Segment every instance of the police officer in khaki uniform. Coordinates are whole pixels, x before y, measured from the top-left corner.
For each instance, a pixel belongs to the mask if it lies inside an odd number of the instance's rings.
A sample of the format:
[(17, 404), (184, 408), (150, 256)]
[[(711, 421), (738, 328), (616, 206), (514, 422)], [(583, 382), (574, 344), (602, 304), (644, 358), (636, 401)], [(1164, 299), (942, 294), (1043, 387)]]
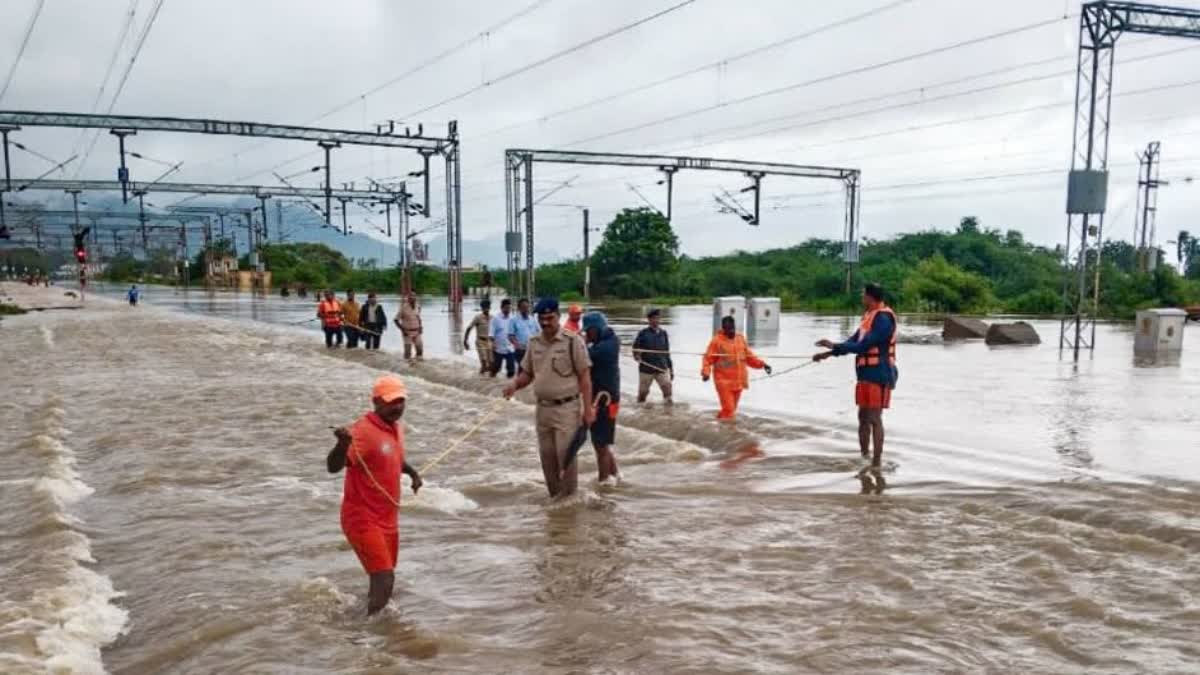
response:
[(542, 333), (531, 337), (518, 377), (503, 393), (506, 398), (532, 383), (536, 400), (536, 425), (540, 458), (547, 488), (552, 497), (568, 496), (576, 490), (578, 461), (572, 462), (564, 473), (561, 469), (570, 442), (582, 426), (591, 425), (595, 419), (595, 411), (592, 405), (591, 365), (585, 345), (579, 337), (561, 331), (558, 301), (551, 298), (539, 301), (534, 310)]

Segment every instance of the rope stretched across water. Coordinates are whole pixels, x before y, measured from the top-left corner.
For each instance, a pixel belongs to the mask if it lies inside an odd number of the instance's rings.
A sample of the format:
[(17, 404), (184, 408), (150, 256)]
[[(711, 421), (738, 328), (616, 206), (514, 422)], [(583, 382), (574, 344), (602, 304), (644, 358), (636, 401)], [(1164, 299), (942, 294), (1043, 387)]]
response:
[[(457, 449), (471, 436), (477, 431), (506, 404), (507, 400), (501, 399), (462, 436), (436, 457), (428, 462), (418, 470), (418, 474), (422, 476)], [(371, 471), (363, 458), (359, 454), (358, 462), (375, 488), (387, 498), (397, 509), (401, 508), (400, 502), (387, 490), (380, 484)]]

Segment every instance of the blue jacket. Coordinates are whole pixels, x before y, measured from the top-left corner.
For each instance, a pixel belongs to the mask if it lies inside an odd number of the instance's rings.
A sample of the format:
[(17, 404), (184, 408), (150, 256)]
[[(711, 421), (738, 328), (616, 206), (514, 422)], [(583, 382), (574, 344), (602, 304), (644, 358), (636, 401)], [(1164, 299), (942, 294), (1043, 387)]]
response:
[(620, 345), (619, 339), (612, 329), (607, 327), (602, 330), (598, 341), (587, 346), (591, 363), (591, 374), (593, 390), (593, 397), (601, 391), (608, 391), (613, 403), (619, 402), (620, 397), (620, 386), (619, 367)]
[[(832, 352), (836, 357), (848, 354), (864, 354), (873, 347), (878, 347), (881, 355), (886, 356), (896, 326), (890, 315), (880, 311), (875, 318), (870, 331), (866, 336), (860, 335), (861, 329), (856, 331), (848, 340), (833, 347)], [(856, 376), (859, 381), (877, 383), (891, 388), (895, 388), (898, 378), (898, 369), (893, 365), (889, 366), (885, 357), (881, 358), (879, 364), (874, 366), (856, 366)]]

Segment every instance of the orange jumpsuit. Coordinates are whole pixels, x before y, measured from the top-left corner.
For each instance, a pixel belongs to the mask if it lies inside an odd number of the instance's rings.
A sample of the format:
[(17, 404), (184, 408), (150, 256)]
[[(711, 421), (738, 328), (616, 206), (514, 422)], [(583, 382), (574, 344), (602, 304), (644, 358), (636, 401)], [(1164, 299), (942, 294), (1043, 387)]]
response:
[(717, 419), (730, 419), (734, 417), (742, 392), (750, 387), (747, 366), (761, 370), (766, 364), (752, 352), (742, 334), (737, 334), (732, 338), (726, 337), (724, 333), (718, 332), (712, 339), (703, 358), (702, 376), (706, 377), (712, 375), (721, 406)]

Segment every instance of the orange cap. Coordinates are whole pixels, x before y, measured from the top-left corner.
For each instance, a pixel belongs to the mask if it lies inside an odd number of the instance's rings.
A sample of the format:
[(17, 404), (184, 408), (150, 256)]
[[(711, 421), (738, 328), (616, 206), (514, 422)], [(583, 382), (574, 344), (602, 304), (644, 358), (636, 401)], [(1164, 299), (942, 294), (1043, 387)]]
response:
[(391, 403), (398, 399), (406, 398), (407, 394), (406, 386), (400, 378), (394, 375), (386, 375), (379, 378), (375, 383), (372, 390), (372, 399), (382, 399), (385, 403)]
[(571, 304), (568, 308), (568, 314), (581, 314), (583, 311), (581, 306), (577, 304)]

